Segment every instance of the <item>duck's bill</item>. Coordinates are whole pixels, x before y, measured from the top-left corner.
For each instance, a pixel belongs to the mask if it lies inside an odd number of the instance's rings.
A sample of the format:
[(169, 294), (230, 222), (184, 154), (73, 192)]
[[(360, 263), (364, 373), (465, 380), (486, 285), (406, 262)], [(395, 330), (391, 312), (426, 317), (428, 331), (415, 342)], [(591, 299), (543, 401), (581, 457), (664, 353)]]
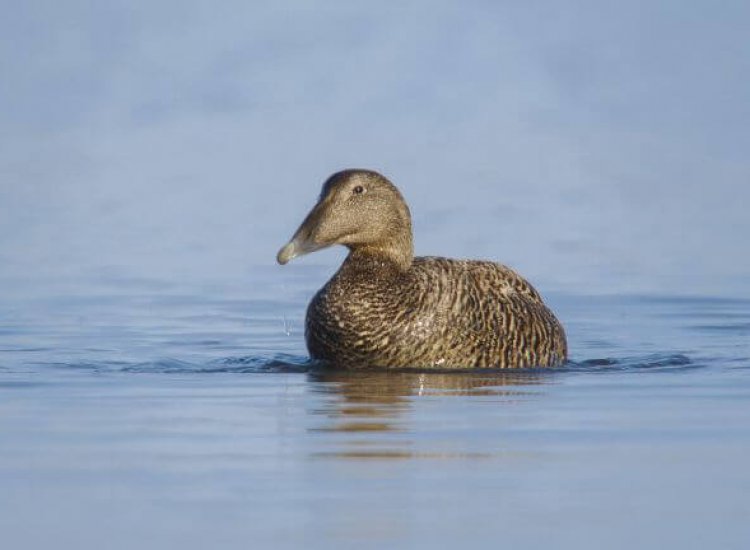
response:
[(326, 245), (320, 245), (303, 238), (296, 237), (279, 250), (277, 256), (277, 262), (282, 265), (297, 257), (316, 251), (325, 246)]

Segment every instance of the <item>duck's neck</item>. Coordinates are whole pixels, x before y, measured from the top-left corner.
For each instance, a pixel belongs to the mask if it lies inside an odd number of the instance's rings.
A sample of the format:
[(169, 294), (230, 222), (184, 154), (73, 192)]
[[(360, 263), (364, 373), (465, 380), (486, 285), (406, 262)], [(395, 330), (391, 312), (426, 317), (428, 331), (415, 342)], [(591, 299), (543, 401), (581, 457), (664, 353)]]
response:
[(393, 240), (379, 243), (370, 243), (366, 244), (350, 245), (350, 253), (346, 261), (351, 264), (377, 262), (383, 262), (391, 264), (401, 271), (407, 271), (411, 266), (413, 259), (413, 246), (411, 236), (407, 235)]

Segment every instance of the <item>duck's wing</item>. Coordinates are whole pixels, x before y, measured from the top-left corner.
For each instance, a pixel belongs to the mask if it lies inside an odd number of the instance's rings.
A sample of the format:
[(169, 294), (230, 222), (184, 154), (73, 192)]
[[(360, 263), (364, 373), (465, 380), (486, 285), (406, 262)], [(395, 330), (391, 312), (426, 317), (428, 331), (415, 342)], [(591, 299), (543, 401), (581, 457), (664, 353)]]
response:
[(528, 301), (544, 305), (541, 295), (529, 282), (514, 270), (502, 264), (488, 261), (470, 260), (457, 260), (439, 257), (419, 257), (414, 260), (413, 268), (417, 274), (426, 275), (431, 279), (444, 283), (446, 287), (456, 285), (463, 286), (467, 289), (473, 289), (486, 296), (510, 297), (514, 295)]

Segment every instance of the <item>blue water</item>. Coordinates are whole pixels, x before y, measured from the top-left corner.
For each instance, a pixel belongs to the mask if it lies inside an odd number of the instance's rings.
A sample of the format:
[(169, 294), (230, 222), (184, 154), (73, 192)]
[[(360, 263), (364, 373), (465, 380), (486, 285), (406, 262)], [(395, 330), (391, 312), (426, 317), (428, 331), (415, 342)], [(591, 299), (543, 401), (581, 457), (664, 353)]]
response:
[(0, 518), (3, 548), (391, 548), (402, 547), (543, 548), (749, 548), (750, 538), (750, 300), (696, 296), (544, 294), (568, 330), (572, 363), (555, 371), (497, 372), (347, 372), (322, 370), (308, 362), (301, 331), (305, 305), (328, 271), (298, 264), (293, 270), (259, 269), (240, 281), (181, 282), (117, 277), (111, 274), (69, 279), (3, 279), (0, 300)]

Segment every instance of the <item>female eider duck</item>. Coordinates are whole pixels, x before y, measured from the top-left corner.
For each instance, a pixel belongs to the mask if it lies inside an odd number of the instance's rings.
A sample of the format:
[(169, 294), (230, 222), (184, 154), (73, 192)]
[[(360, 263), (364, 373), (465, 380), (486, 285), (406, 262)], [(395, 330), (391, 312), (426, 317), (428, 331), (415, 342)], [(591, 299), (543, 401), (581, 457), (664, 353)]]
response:
[(357, 367), (426, 368), (512, 368), (558, 366), (566, 360), (567, 344), (563, 327), (531, 284), (508, 267), (493, 262), (413, 256), (410, 212), (401, 194), (391, 182), (377, 172), (366, 170), (344, 170), (333, 175), (324, 183), (319, 200), (292, 238), (278, 253), (277, 260), (281, 265), (296, 257), (335, 244), (343, 244), (349, 248), (349, 254), (338, 271), (314, 297), (307, 309), (305, 332), (307, 346), (312, 358), (341, 366)]

